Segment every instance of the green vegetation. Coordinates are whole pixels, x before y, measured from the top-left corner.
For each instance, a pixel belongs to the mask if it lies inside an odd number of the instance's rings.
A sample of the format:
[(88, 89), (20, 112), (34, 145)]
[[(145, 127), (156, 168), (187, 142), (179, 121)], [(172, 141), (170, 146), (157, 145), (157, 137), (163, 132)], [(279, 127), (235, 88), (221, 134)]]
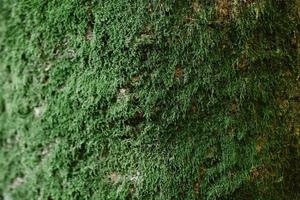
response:
[(299, 72), (299, 18), (297, 2), (293, 0), (135, 0), (86, 0), (18, 0), (1, 0), (0, 5), (0, 199), (9, 200), (43, 199), (47, 200), (72, 199), (84, 200), (99, 199), (245, 199), (299, 199), (299, 130), (295, 132), (295, 118), (291, 106), (291, 93), (296, 83)]

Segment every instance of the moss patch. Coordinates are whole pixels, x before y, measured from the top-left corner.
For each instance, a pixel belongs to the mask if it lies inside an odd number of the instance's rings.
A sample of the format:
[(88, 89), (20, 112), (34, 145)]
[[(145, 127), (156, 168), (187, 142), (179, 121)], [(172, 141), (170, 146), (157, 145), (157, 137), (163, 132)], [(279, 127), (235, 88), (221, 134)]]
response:
[(299, 188), (295, 183), (300, 174), (293, 169), (297, 164), (297, 145), (294, 141), (299, 135), (294, 133), (290, 120), (295, 118), (289, 102), (294, 101), (289, 92), (295, 85), (299, 71), (298, 55), (299, 51), (299, 17), (295, 1), (262, 0), (258, 1), (221, 0), (167, 1), (154, 0), (122, 1), (41, 0), (21, 1), (2, 0), (0, 6), (0, 199), (202, 199), (296, 199)]

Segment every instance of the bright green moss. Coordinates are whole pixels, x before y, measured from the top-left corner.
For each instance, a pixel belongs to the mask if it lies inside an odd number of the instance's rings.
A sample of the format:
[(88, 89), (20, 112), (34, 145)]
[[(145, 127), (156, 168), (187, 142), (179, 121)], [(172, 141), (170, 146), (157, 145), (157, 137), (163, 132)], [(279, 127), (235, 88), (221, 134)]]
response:
[(240, 1), (236, 0), (228, 1), (217, 0), (181, 1), (139, 0), (133, 1), (109, 0), (91, 1), (72, 0), (58, 1), (23, 0), (17, 1), (3, 0), (0, 4), (0, 149), (0, 199), (214, 199), (297, 199), (297, 185), (291, 185), (299, 174), (292, 171), (295, 153), (287, 145), (295, 139), (288, 126), (291, 113), (287, 105), (289, 101), (289, 91), (294, 85), (299, 68), (297, 50), (298, 18), (294, 1), (265, 0)]

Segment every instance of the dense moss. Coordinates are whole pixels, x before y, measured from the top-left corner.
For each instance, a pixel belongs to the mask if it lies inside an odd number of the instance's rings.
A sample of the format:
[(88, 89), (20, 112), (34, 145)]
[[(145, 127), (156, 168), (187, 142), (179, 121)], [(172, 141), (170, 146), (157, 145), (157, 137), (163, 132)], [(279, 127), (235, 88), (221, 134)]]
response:
[(299, 70), (298, 56), (299, 50), (299, 18), (296, 1), (272, 0), (198, 0), (165, 1), (157, 0), (115, 1), (50, 0), (46, 1), (34, 0), (2, 0), (0, 4), (0, 152), (0, 199), (201, 199), (296, 199), (299, 186), (296, 182), (299, 178), (298, 141), (290, 119), (295, 119), (291, 110), (291, 91), (294, 87)]

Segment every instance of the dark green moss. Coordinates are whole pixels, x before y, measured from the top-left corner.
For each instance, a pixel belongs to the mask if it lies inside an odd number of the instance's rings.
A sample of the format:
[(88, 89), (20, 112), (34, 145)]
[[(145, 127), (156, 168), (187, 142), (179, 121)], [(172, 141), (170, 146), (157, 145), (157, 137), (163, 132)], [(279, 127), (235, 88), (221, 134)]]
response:
[(192, 199), (296, 199), (299, 188), (294, 182), (299, 178), (297, 163), (297, 144), (290, 145), (296, 136), (292, 130), (289, 121), (293, 116), (289, 106), (290, 90), (295, 87), (296, 76), (299, 72), (298, 53), (299, 18), (295, 1), (262, 0), (242, 1), (205, 0), (167, 1), (152, 0), (124, 1), (40, 0), (18, 1), (3, 0), (0, 4), (0, 127), (0, 191), (3, 199)]

